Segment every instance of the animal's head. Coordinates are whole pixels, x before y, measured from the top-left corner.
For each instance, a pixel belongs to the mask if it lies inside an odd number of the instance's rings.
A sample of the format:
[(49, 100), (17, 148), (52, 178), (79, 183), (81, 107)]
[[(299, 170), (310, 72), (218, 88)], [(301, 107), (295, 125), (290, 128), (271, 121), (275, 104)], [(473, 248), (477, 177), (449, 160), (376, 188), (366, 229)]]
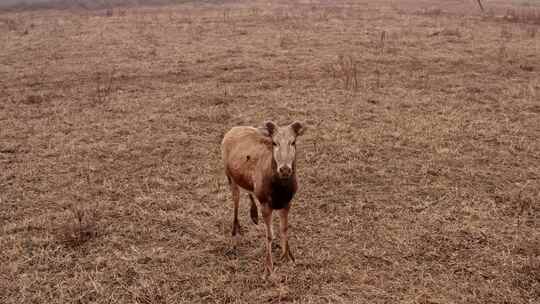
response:
[(306, 129), (301, 122), (295, 122), (287, 126), (280, 127), (270, 121), (269, 122), (265, 122), (263, 128), (267, 131), (268, 135), (272, 140), (272, 146), (273, 156), (276, 166), (276, 170), (279, 178), (284, 179), (290, 178), (294, 174), (296, 155), (296, 139), (305, 132)]

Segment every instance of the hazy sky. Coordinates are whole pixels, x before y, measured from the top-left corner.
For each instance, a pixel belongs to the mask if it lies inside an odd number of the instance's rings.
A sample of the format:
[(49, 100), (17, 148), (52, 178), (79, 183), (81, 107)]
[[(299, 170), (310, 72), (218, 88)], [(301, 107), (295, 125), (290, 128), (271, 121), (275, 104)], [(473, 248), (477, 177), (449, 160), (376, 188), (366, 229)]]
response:
[(52, 0), (0, 0), (0, 5), (7, 4), (24, 3), (30, 3), (43, 2), (47, 2)]
[[(91, 4), (102, 5), (108, 3), (142, 3), (146, 0), (87, 0), (0, 0), (0, 6), (11, 5), (21, 3), (40, 3), (53, 2), (57, 2), (70, 3), (68, 2), (79, 3)], [(152, 3), (165, 3), (167, 0), (160, 1), (162, 0), (149, 0), (145, 2)], [(169, 1), (172, 2), (174, 1)]]

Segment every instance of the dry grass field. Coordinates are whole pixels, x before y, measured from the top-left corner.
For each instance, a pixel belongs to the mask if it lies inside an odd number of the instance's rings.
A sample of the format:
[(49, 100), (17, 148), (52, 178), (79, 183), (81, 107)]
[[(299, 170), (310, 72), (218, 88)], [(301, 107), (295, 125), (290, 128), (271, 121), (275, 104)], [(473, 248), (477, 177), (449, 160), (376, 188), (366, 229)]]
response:
[[(484, 1), (484, 14), (475, 1), (375, 1), (282, 1), (203, 2), (151, 7), (136, 6), (99, 10), (20, 10), (0, 12), (0, 303), (540, 303), (540, 7), (532, 1)], [(297, 119), (306, 122), (310, 130), (298, 141), (300, 186), (290, 214), (290, 241), (297, 264), (276, 262), (275, 277), (263, 278), (264, 225), (255, 226), (249, 221), (247, 195), (242, 195), (240, 220), (244, 230), (238, 252), (231, 252), (232, 201), (220, 159), (220, 140), (233, 125), (258, 125), (269, 118), (283, 125)]]

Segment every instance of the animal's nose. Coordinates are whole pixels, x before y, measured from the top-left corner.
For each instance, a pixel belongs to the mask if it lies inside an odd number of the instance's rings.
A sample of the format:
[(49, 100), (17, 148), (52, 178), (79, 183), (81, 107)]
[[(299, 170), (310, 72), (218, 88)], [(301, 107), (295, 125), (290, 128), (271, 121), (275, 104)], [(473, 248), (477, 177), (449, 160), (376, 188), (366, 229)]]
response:
[(292, 168), (290, 166), (286, 165), (279, 167), (279, 173), (283, 176), (290, 176), (292, 172)]

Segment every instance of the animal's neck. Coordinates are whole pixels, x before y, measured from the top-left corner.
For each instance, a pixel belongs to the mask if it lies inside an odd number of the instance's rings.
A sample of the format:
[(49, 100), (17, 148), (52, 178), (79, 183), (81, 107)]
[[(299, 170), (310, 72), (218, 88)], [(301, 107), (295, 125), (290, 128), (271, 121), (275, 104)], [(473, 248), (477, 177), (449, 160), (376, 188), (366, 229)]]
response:
[(270, 178), (270, 187), (271, 191), (270, 195), (271, 199), (271, 205), (272, 209), (280, 209), (287, 208), (294, 195), (296, 191), (297, 186), (296, 181), (295, 162), (293, 162), (293, 171), (290, 177), (285, 179), (280, 178), (277, 169), (277, 164), (275, 160), (272, 155), (271, 164), (271, 169), (272, 175)]
[(272, 176), (272, 184), (279, 187), (289, 187), (293, 184), (296, 177), (294, 173), (289, 177), (287, 178), (280, 178), (277, 174), (277, 173)]
[(293, 173), (290, 178), (285, 179), (281, 179), (276, 175), (272, 177), (271, 184), (271, 205), (272, 209), (280, 209), (287, 208), (294, 195), (296, 191), (296, 177)]

